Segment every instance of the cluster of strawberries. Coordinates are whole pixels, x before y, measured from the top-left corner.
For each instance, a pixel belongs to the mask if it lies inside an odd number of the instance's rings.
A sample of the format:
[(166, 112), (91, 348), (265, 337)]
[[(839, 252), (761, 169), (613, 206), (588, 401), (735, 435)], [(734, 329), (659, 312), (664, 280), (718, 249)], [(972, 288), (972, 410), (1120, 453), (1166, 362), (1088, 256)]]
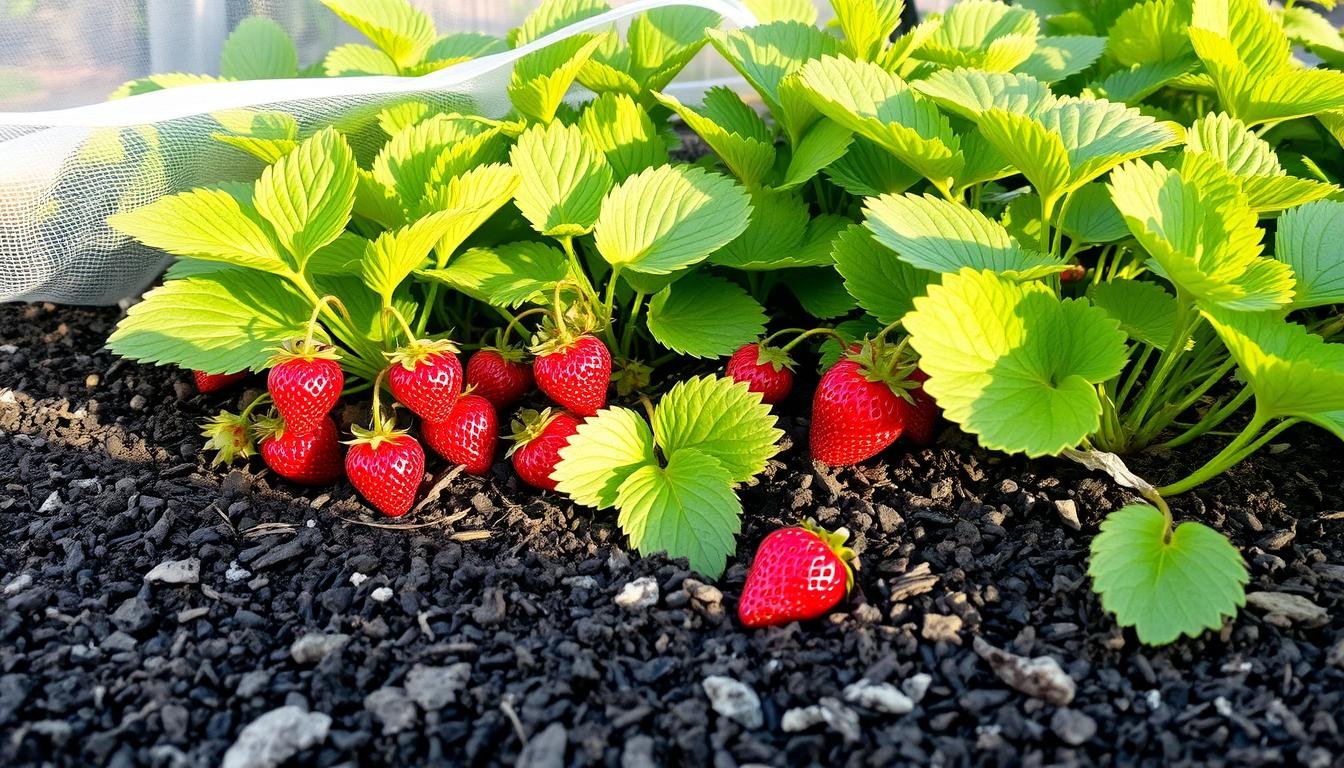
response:
[[(605, 405), (612, 361), (607, 347), (591, 334), (555, 337), (535, 348), (537, 355), (529, 366), (518, 349), (483, 347), (471, 356), (464, 371), (455, 345), (450, 341), (414, 339), (393, 353), (383, 376), (393, 397), (420, 419), (420, 435), (434, 452), (472, 474), (484, 474), (493, 466), (499, 437), (499, 411), (510, 407), (535, 386), (562, 409), (522, 410), (516, 415), (510, 457), (521, 480), (537, 488), (554, 490), (552, 475), (561, 450), (582, 421)], [(343, 473), (374, 507), (388, 516), (402, 516), (412, 509), (425, 471), (425, 453), (419, 440), (380, 412), (381, 377), (374, 385), (372, 424), (367, 428), (353, 425), (347, 451), (342, 451), (338, 428), (331, 415), (345, 385), (337, 349), (307, 339), (289, 343), (270, 361), (266, 391), (276, 413), (252, 422), (246, 416), (226, 413), (207, 423), (205, 432), (220, 461), (250, 455), (253, 437), (264, 462), (280, 476), (297, 483), (319, 486), (337, 481)], [(203, 393), (217, 391), (243, 378), (246, 373), (217, 375), (195, 372), (197, 387)]]

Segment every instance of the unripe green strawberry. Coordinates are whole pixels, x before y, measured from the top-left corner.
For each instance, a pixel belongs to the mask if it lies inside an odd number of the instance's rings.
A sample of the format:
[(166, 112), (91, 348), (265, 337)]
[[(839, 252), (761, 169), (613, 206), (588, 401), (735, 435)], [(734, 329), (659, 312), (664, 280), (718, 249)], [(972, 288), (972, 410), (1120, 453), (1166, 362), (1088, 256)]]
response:
[(745, 627), (775, 626), (793, 621), (804, 621), (820, 617), (840, 603), (852, 588), (853, 576), (849, 561), (855, 557), (853, 551), (843, 545), (848, 534), (843, 528), (831, 533), (809, 522), (805, 522), (800, 526), (775, 530), (762, 541), (749, 570), (738, 607), (738, 616)]

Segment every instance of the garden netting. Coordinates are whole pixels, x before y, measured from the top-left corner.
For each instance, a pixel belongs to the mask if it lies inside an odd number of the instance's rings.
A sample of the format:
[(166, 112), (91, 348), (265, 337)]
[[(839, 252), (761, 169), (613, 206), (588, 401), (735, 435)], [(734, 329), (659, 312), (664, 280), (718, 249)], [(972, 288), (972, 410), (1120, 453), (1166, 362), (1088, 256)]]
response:
[[(393, 102), (415, 98), (443, 111), (467, 111), (500, 118), (510, 109), (506, 90), (514, 63), (523, 56), (579, 34), (619, 24), (652, 9), (676, 5), (695, 6), (719, 13), (729, 25), (752, 25), (754, 16), (737, 0), (636, 0), (508, 51), (456, 64), (418, 77), (377, 76), (233, 81), (188, 85), (79, 106), (24, 112), (0, 112), (0, 301), (47, 301), (76, 304), (107, 304), (137, 294), (157, 275), (166, 262), (162, 253), (142, 247), (106, 225), (108, 215), (142, 206), (165, 195), (228, 180), (251, 180), (260, 169), (258, 161), (213, 139), (220, 131), (235, 131), (283, 113), (297, 121), (301, 132), (335, 124), (347, 134), (358, 156), (368, 158), (381, 140), (375, 116)], [(129, 70), (187, 69), (215, 54), (201, 38), (211, 27), (254, 14), (274, 19), (293, 35), (300, 48), (327, 33), (310, 28), (315, 17), (293, 10), (303, 3), (221, 0), (192, 3), (169, 0), (180, 15), (151, 35), (152, 45), (129, 45), (123, 27), (144, 22), (146, 0), (106, 0), (97, 4), (70, 3), (70, 19), (61, 19), (61, 3), (40, 4), (47, 13), (17, 17), (23, 3), (0, 8), (0, 38), (0, 69), (0, 99), (52, 76), (12, 64), (35, 58), (34, 46), (83, 45), (79, 54), (93, 67), (108, 62), (126, 64)], [(47, 83), (47, 90), (69, 100), (59, 82)], [(199, 10), (214, 4), (220, 12), (201, 16)], [(325, 23), (340, 24), (329, 12)]]

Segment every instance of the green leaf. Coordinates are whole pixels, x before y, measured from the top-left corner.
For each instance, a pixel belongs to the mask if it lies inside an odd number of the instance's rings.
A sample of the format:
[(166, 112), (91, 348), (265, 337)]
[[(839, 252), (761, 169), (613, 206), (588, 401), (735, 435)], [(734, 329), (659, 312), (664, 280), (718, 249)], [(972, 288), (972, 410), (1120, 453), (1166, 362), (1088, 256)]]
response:
[(383, 185), (394, 192), (401, 202), (401, 208), (407, 215), (418, 208), (426, 192), (426, 187), (433, 179), (435, 167), (443, 156), (469, 141), (481, 132), (480, 124), (462, 119), (455, 115), (438, 114), (410, 125), (391, 136), (390, 140), (380, 149), (372, 164), (372, 175)]
[(328, 77), (337, 77), (367, 75), (376, 75), (395, 76), (400, 74), (395, 62), (383, 52), (370, 46), (359, 44), (345, 44), (334, 48), (327, 53), (323, 61), (323, 70)]
[(1295, 417), (1317, 424), (1344, 441), (1344, 425), (1337, 416), (1344, 410), (1344, 344), (1331, 344), (1302, 326), (1288, 322), (1272, 313), (1236, 312), (1221, 308), (1204, 308), (1203, 313), (1223, 341), (1255, 395), (1256, 412), (1266, 418)]
[(1187, 32), (1191, 20), (1189, 0), (1148, 0), (1135, 4), (1120, 15), (1108, 31), (1108, 53), (1124, 66), (1157, 65), (1191, 59), (1194, 52)]
[(1184, 635), (1196, 637), (1207, 629), (1220, 629), (1225, 617), (1233, 617), (1245, 603), (1245, 587), (1250, 577), (1237, 549), (1220, 532), (1198, 522), (1186, 521), (1171, 529), (1166, 517), (1159, 510), (1145, 504), (1132, 504), (1108, 515), (1092, 542), (1089, 572), (1104, 609), (1115, 614), (1120, 627), (1134, 626), (1140, 641), (1153, 646), (1169, 643)]
[[(654, 92), (654, 97), (658, 102), (677, 113), (687, 125), (701, 137), (737, 178), (750, 188), (756, 188), (763, 184), (767, 175), (773, 170), (776, 155), (774, 147), (767, 137), (761, 138), (736, 132), (725, 127), (724, 121), (710, 116), (707, 109), (702, 112), (686, 106), (673, 97)], [(720, 113), (732, 108), (724, 103), (727, 98), (736, 99), (738, 104), (750, 111), (736, 95), (726, 89), (722, 89), (717, 92), (728, 96), (719, 96)], [(760, 123), (758, 132), (752, 124), (748, 129), (751, 133), (764, 134), (764, 124)], [(706, 107), (713, 103), (707, 102)]]
[[(1071, 239), (1084, 243), (1102, 243), (1118, 241), (1129, 236), (1129, 229), (1123, 217), (1111, 199), (1107, 186), (1099, 181), (1082, 186), (1074, 192), (1069, 206), (1058, 223)], [(1036, 213), (1040, 215), (1038, 205)]]
[(822, 320), (837, 318), (849, 314), (859, 305), (846, 289), (844, 282), (834, 268), (827, 267), (788, 270), (783, 274), (781, 280), (789, 289), (807, 314)]
[(605, 260), (614, 266), (648, 274), (665, 274), (697, 263), (741, 234), (747, 227), (751, 210), (748, 194), (728, 178), (696, 168), (662, 166), (631, 177), (611, 191), (603, 201), (594, 234), (596, 247)]
[(446, 268), (423, 270), (419, 274), (438, 280), (476, 299), (497, 307), (514, 308), (526, 303), (543, 303), (555, 286), (569, 275), (569, 265), (565, 255), (556, 248), (540, 243), (523, 241), (484, 248), (471, 248), (452, 260)]
[[(662, 72), (670, 61), (687, 62), (707, 41), (706, 28), (718, 26), (720, 16), (715, 12), (699, 8), (673, 6), (653, 9), (640, 15), (631, 23), (627, 36), (630, 55), (631, 70), (638, 80), (647, 80), (652, 74)], [(651, 89), (661, 89), (667, 82), (660, 82), (646, 86)], [(670, 83), (671, 76), (665, 76)]]
[(992, 108), (979, 116), (979, 127), (982, 135), (1010, 164), (1019, 169), (1032, 185), (1038, 197), (1054, 201), (1067, 192), (1071, 181), (1070, 153), (1062, 138), (1033, 117)]
[(713, 264), (747, 270), (771, 270), (789, 266), (789, 258), (797, 253), (804, 240), (810, 219), (808, 205), (802, 197), (796, 194), (757, 190), (751, 193), (752, 208), (751, 219), (744, 231), (736, 238), (711, 254), (708, 259)]
[(279, 24), (263, 17), (252, 16), (244, 19), (236, 26), (224, 43), (221, 54), (220, 74), (227, 79), (248, 80), (298, 77), (298, 57), (294, 43)]
[(650, 300), (647, 319), (648, 329), (659, 343), (671, 350), (691, 357), (712, 358), (725, 356), (763, 334), (766, 314), (760, 304), (739, 286), (722, 278), (698, 272), (686, 276), (663, 289)]
[(315, 252), (308, 261), (306, 271), (308, 275), (323, 276), (337, 276), (358, 274), (360, 265), (369, 241), (350, 232), (343, 232), (336, 240)]
[(928, 285), (938, 280), (937, 273), (914, 267), (897, 257), (895, 253), (875, 240), (868, 230), (857, 224), (851, 224), (834, 243), (833, 256), (837, 270), (844, 279), (844, 287), (860, 306), (884, 325), (897, 321), (914, 307), (914, 299), (925, 294)]
[(1199, 61), (1192, 57), (1173, 62), (1157, 64), (1136, 64), (1129, 68), (1113, 72), (1090, 87), (1093, 95), (1113, 101), (1133, 104), (1142, 101), (1165, 86), (1190, 73)]
[(246, 110), (224, 110), (211, 114), (227, 132), (216, 132), (211, 134), (212, 139), (246, 152), (268, 164), (273, 164), (296, 147), (299, 128), (297, 120), (289, 114), (281, 112)]
[(440, 211), (452, 214), (450, 222), (436, 248), (440, 268), (463, 242), (481, 227), (512, 198), (520, 184), (520, 175), (510, 165), (492, 164), (479, 166), (448, 180), (446, 184), (431, 187), (425, 200), (431, 213)]
[(900, 25), (904, 4), (903, 0), (832, 0), (832, 4), (846, 43), (846, 53), (859, 60), (874, 61)]
[(270, 222), (281, 245), (294, 256), (300, 269), (314, 252), (335, 240), (348, 224), (354, 204), (356, 167), (353, 154), (344, 137), (332, 128), (325, 128), (299, 144), (292, 152), (264, 170), (255, 187), (253, 199), (258, 212)]
[(554, 237), (576, 237), (590, 232), (597, 218), (603, 198), (612, 186), (612, 172), (603, 155), (578, 127), (557, 122), (531, 127), (519, 137), (510, 155), (511, 164), (519, 171), (522, 181), (517, 194), (517, 206), (537, 232)]
[(361, 265), (362, 274), (367, 285), (387, 302), (405, 278), (423, 265), (436, 245), (457, 226), (462, 211), (450, 210), (430, 214), (397, 230), (382, 233), (367, 246)]
[(1094, 305), (1119, 323), (1121, 329), (1131, 338), (1160, 350), (1166, 349), (1175, 331), (1177, 305), (1175, 297), (1155, 283), (1123, 279), (1113, 279), (1090, 286), (1087, 295)]
[(918, 182), (923, 177), (872, 141), (856, 136), (845, 155), (825, 168), (827, 176), (837, 185), (855, 197), (866, 197), (889, 193), (898, 194), (905, 191)]
[(939, 47), (963, 51), (983, 50), (991, 41), (1007, 36), (1029, 36), (1034, 38), (1038, 31), (1039, 21), (1034, 13), (1025, 9), (1012, 7), (990, 0), (962, 0), (951, 7), (942, 16), (942, 25), (932, 41)]
[(653, 425), (654, 438), (666, 456), (685, 449), (694, 449), (717, 460), (727, 472), (730, 483), (746, 482), (764, 470), (767, 461), (779, 451), (778, 442), (783, 436), (769, 407), (761, 402), (760, 395), (750, 391), (744, 383), (717, 376), (701, 376), (678, 382), (665, 394), (655, 410)]
[(1261, 232), (1256, 225), (1256, 218), (1235, 180), (1205, 154), (1189, 153), (1181, 171), (1139, 162), (1124, 165), (1112, 174), (1110, 185), (1113, 201), (1124, 216), (1132, 234), (1147, 251), (1160, 274), (1205, 305), (1219, 305), (1238, 310), (1253, 311), (1276, 308), (1291, 302), (1293, 286), (1292, 271), (1286, 265), (1261, 256)]
[(980, 212), (952, 202), (926, 195), (882, 195), (868, 200), (864, 209), (866, 226), (879, 243), (894, 251), (900, 259), (915, 267), (936, 272), (956, 272), (967, 267), (992, 270), (1019, 279), (1031, 280), (1061, 271), (1065, 265), (1052, 257), (1023, 249), (1001, 225)]
[(263, 370), (278, 345), (303, 333), (313, 306), (286, 282), (262, 273), (244, 270), (227, 270), (218, 273), (173, 280), (149, 291), (141, 302), (132, 306), (109, 339), (107, 347), (117, 355), (144, 363), (167, 364), (213, 373), (227, 373), (246, 369)]
[(507, 38), (510, 45), (517, 48), (578, 21), (595, 16), (611, 8), (605, 0), (542, 0), (536, 7), (523, 21), (520, 26), (510, 31)]
[(1045, 83), (1058, 82), (1088, 69), (1106, 51), (1107, 39), (1103, 37), (1073, 35), (1069, 36), (1045, 37), (1037, 41), (1036, 48), (1026, 60), (1016, 67), (1016, 71), (1030, 75)]
[(667, 148), (647, 111), (626, 94), (604, 93), (589, 104), (581, 114), (579, 126), (591, 143), (603, 152), (617, 182), (621, 181), (646, 169), (668, 164), (669, 158)]
[(852, 131), (829, 120), (822, 119), (814, 123), (791, 153), (783, 179), (775, 188), (782, 190), (793, 189), (811, 180), (823, 169), (831, 165), (844, 156), (854, 140)]
[(421, 62), (429, 49), (436, 41), (437, 33), (429, 16), (403, 0), (322, 0), (323, 4), (364, 35), (400, 68), (408, 68)]
[(1236, 176), (1277, 175), (1282, 174), (1283, 170), (1273, 149), (1269, 144), (1251, 131), (1243, 122), (1223, 113), (1212, 113), (1196, 120), (1185, 137), (1189, 151), (1210, 153), (1231, 173)]
[(1035, 457), (1056, 454), (1079, 443), (1099, 428), (1101, 408), (1095, 385), (1119, 375), (1126, 361), (1125, 337), (1115, 321), (1083, 300), (1060, 300), (1041, 283), (1014, 283), (990, 272), (968, 270), (944, 275), (941, 285), (931, 285), (926, 296), (915, 298), (915, 310), (903, 319), (913, 347), (920, 353), (922, 370), (930, 376), (923, 386), (950, 419), (975, 436), (985, 448)]
[(548, 123), (553, 120), (564, 99), (580, 73), (603, 41), (602, 36), (576, 35), (550, 45), (543, 49), (523, 56), (515, 62), (508, 88), (509, 97), (520, 113), (539, 123)]
[(426, 53), (425, 60), (445, 64), (474, 59), (508, 50), (507, 42), (494, 36), (478, 32), (457, 32), (439, 38)]
[(1296, 309), (1344, 303), (1344, 255), (1340, 249), (1344, 241), (1344, 203), (1331, 200), (1310, 203), (1286, 212), (1279, 218), (1276, 236), (1275, 257), (1291, 267), (1296, 279), (1292, 307)]
[(915, 92), (898, 77), (881, 69), (878, 65), (829, 56), (805, 63), (799, 74), (813, 104), (823, 115), (879, 145), (936, 185), (948, 187), (964, 166), (959, 139), (934, 103)]
[(291, 273), (295, 267), (282, 257), (278, 246), (267, 225), (252, 208), (243, 205), (226, 191), (215, 189), (200, 189), (163, 197), (148, 205), (108, 217), (108, 224), (114, 229), (134, 238), (144, 245), (176, 255), (224, 263), (282, 275)]
[[(842, 45), (840, 41), (808, 23), (796, 21), (772, 21), (755, 26), (731, 31), (713, 30), (709, 32), (710, 42), (719, 52), (747, 81), (760, 95), (772, 113), (789, 127), (782, 106), (781, 84), (787, 76), (797, 71), (805, 62), (822, 56), (839, 54)], [(793, 126), (790, 135), (798, 133), (803, 126)]]
[(620, 485), (616, 504), (619, 509), (618, 523), (642, 555), (665, 550), (671, 557), (687, 557), (691, 568), (713, 578), (722, 574), (729, 554), (735, 549), (735, 536), (740, 530), (741, 504), (732, 490), (727, 472), (715, 459), (699, 451), (687, 448), (670, 453), (666, 466), (647, 465), (637, 468)]
[(597, 415), (586, 418), (564, 448), (559, 451), (560, 460), (552, 474), (557, 483), (557, 490), (568, 495), (575, 503), (599, 509), (606, 509), (617, 504), (619, 490), (624, 481), (640, 467), (657, 467), (654, 451), (653, 435), (646, 421), (632, 410), (620, 407), (600, 410)]
[(749, 9), (761, 24), (766, 24), (778, 21), (794, 21), (810, 26), (815, 25), (818, 20), (818, 10), (816, 4), (810, 0), (742, 0), (743, 4)]
[(977, 121), (982, 114), (993, 109), (1016, 114), (1033, 115), (1053, 104), (1053, 96), (1049, 88), (1040, 81), (1026, 74), (996, 73), (964, 68), (936, 70), (927, 78), (910, 83), (910, 87), (936, 102), (939, 107), (972, 121)]

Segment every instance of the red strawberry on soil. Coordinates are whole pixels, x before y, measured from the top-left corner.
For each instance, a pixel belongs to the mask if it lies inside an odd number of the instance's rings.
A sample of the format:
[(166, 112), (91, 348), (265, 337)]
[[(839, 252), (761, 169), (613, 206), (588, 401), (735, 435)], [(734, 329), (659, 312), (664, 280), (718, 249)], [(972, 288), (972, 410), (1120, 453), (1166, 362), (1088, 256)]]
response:
[(568, 445), (569, 439), (576, 432), (581, 421), (570, 414), (547, 409), (539, 413), (531, 410), (525, 410), (519, 413), (513, 424), (514, 430), (512, 437), (516, 442), (509, 452), (516, 472), (523, 481), (534, 487), (545, 490), (554, 490), (557, 483), (550, 477), (560, 459), (559, 451)]
[(747, 576), (738, 606), (739, 618), (745, 627), (775, 626), (793, 621), (804, 621), (820, 617), (840, 603), (852, 587), (853, 575), (849, 562), (855, 553), (843, 544), (848, 535), (844, 528), (832, 533), (805, 521), (801, 526), (776, 530), (762, 541)]
[(209, 394), (220, 391), (232, 386), (246, 378), (249, 372), (244, 371), (222, 374), (212, 374), (197, 370), (192, 371), (195, 386), (200, 394)]
[(533, 366), (537, 387), (553, 401), (580, 417), (592, 416), (606, 404), (608, 386), (611, 380), (612, 362), (610, 352), (602, 341), (589, 333), (573, 337), (557, 336), (534, 349), (537, 355)]
[(413, 505), (424, 474), (425, 454), (419, 442), (404, 431), (395, 430), (392, 422), (380, 422), (375, 412), (375, 425), (372, 429), (354, 428), (355, 439), (351, 441), (345, 459), (345, 471), (352, 484), (376, 509), (391, 517), (398, 517), (407, 513)]
[(450, 462), (463, 465), (466, 472), (476, 475), (484, 475), (493, 464), (495, 450), (498, 439), (498, 423), (495, 408), (490, 401), (471, 392), (461, 395), (445, 420), (439, 423), (425, 422), (422, 426), (422, 433), (431, 448)]
[(885, 346), (878, 342), (865, 342), (842, 358), (823, 375), (814, 394), (810, 440), (811, 457), (832, 466), (853, 464), (876, 455), (896, 441), (911, 421), (916, 409), (908, 390), (918, 384), (910, 379), (911, 366), (901, 365), (899, 348)]
[(462, 391), (463, 369), (457, 356), (458, 348), (452, 342), (444, 340), (416, 340), (389, 355), (392, 364), (388, 372), (389, 388), (398, 401), (427, 422), (440, 422), (447, 418)]
[(323, 419), (315, 430), (308, 434), (300, 434), (287, 429), (283, 421), (277, 417), (259, 420), (255, 428), (258, 435), (259, 451), (266, 465), (279, 475), (292, 482), (305, 485), (324, 485), (336, 482), (343, 475), (343, 458), (336, 424), (330, 417)]
[(741, 347), (730, 357), (725, 370), (727, 377), (747, 384), (750, 391), (760, 393), (764, 404), (775, 404), (784, 400), (790, 392), (793, 384), (794, 376), (792, 369), (793, 361), (783, 350), (760, 343), (751, 343)]
[(308, 434), (314, 431), (329, 414), (339, 398), (344, 384), (344, 376), (337, 351), (332, 347), (305, 340), (287, 344), (272, 360), (268, 380), (268, 391), (287, 429), (297, 434)]
[(920, 368), (914, 368), (907, 376), (907, 381), (917, 385), (907, 390), (913, 400), (902, 437), (915, 446), (926, 447), (933, 443), (935, 430), (940, 413), (935, 401), (923, 388), (922, 384), (929, 378)]
[(474, 393), (487, 399), (500, 409), (509, 407), (535, 386), (532, 369), (525, 361), (522, 351), (513, 347), (483, 347), (473, 354), (467, 362), (465, 377), (466, 383)]

